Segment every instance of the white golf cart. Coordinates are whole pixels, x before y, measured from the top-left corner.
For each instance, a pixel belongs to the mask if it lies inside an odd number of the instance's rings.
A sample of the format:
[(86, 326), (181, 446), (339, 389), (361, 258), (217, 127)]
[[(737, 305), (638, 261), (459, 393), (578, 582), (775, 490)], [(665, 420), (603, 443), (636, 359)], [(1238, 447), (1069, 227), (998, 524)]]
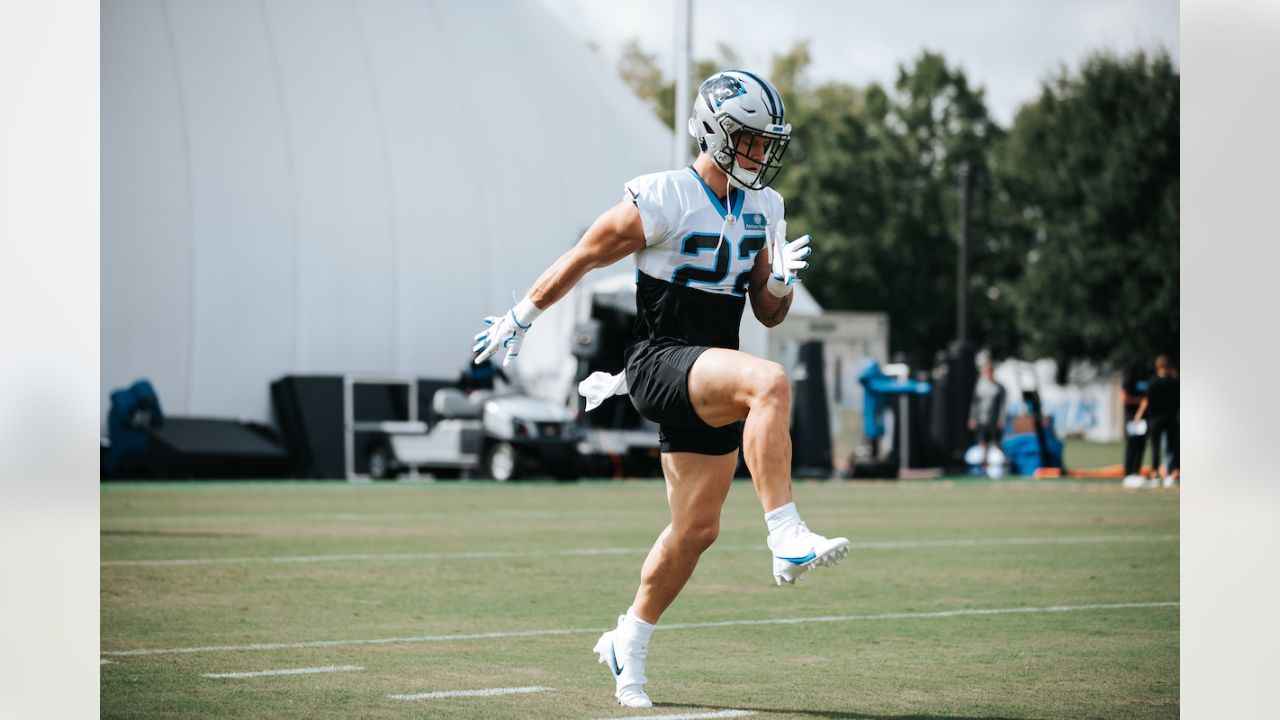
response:
[[(416, 418), (417, 388), (414, 378), (365, 378), (349, 375), (345, 379), (345, 421), (349, 479), (412, 477), (427, 473), (437, 478), (455, 478), (465, 475), (491, 478), (503, 482), (524, 477), (547, 475), (560, 480), (573, 480), (581, 475), (578, 452), (579, 431), (569, 409), (513, 390), (499, 394), (479, 389), (468, 395), (453, 387), (436, 390), (430, 402), (435, 419), (429, 426)], [(404, 384), (408, 395), (409, 421), (355, 421), (351, 399), (354, 386), (361, 383)], [(356, 433), (377, 433), (378, 440), (367, 444), (368, 475), (356, 475), (354, 463)]]

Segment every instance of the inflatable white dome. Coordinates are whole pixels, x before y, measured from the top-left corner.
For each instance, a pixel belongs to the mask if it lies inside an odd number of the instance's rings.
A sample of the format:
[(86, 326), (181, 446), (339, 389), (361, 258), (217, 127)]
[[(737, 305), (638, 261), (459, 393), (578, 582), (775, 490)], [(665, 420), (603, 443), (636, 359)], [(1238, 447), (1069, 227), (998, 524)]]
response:
[[(454, 377), (463, 366), (483, 315), (501, 312), (622, 193), (622, 182), (642, 173), (666, 169), (672, 135), (608, 68), (533, 0), (217, 0), (112, 0), (101, 7), (101, 388), (104, 416), (108, 392), (144, 376), (153, 382), (167, 412), (269, 419), (269, 382), (285, 374), (367, 372)], [(529, 338), (522, 374), (561, 373), (537, 355), (572, 364), (562, 333), (541, 329), (572, 322), (570, 301), (546, 314)], [(624, 261), (604, 273), (633, 273)]]

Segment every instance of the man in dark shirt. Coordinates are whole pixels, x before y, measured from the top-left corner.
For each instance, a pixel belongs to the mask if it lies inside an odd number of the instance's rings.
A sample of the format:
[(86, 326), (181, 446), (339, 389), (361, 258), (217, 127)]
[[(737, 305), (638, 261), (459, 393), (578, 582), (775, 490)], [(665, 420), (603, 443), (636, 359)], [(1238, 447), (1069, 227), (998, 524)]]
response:
[(1148, 381), (1151, 365), (1142, 359), (1136, 359), (1125, 368), (1122, 389), (1122, 396), (1124, 419), (1126, 427), (1124, 453), (1124, 474), (1126, 479), (1133, 479), (1138, 486), (1145, 479), (1140, 476), (1147, 435), (1146, 431), (1138, 433), (1131, 429), (1139, 407), (1146, 396)]
[[(1134, 420), (1140, 420), (1144, 417), (1148, 418), (1148, 432), (1152, 445), (1152, 463), (1167, 487), (1179, 483), (1179, 381), (1170, 366), (1169, 357), (1160, 354), (1155, 361), (1156, 374), (1148, 381), (1147, 396), (1142, 400)], [(1162, 439), (1167, 443), (1168, 457), (1167, 468), (1161, 467)]]
[(503, 370), (489, 359), (482, 363), (469, 362), (460, 375), (458, 383), (460, 389), (469, 395), (474, 391), (481, 390), (493, 391), (495, 387), (495, 379), (500, 379), (508, 385), (512, 384), (510, 379)]

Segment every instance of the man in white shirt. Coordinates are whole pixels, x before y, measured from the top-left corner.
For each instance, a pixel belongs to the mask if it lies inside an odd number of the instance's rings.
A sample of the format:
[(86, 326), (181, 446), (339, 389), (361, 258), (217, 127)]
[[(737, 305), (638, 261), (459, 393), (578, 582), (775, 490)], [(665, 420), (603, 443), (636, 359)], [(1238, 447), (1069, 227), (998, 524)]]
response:
[(994, 367), (989, 361), (981, 365), (980, 378), (976, 381), (972, 399), (968, 423), (969, 429), (975, 432), (982, 454), (982, 467), (984, 475), (988, 475), (988, 454), (992, 445), (999, 446), (1002, 439), (1005, 423), (1005, 413), (1006, 393), (1004, 387), (994, 379)]

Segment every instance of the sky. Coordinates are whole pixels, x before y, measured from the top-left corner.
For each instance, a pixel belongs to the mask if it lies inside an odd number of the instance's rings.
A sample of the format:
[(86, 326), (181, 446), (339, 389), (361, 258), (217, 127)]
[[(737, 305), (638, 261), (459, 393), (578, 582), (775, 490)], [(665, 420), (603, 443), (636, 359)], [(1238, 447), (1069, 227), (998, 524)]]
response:
[[(901, 64), (912, 61), (925, 49), (942, 53), (951, 65), (963, 68), (971, 83), (983, 87), (991, 117), (1007, 128), (1021, 104), (1035, 99), (1043, 80), (1064, 66), (1074, 70), (1089, 53), (1102, 49), (1123, 53), (1164, 48), (1179, 66), (1179, 3), (1173, 0), (929, 0), (690, 0), (693, 4), (693, 56), (698, 59), (714, 57), (721, 41), (732, 47), (745, 67), (767, 72), (773, 55), (788, 51), (796, 41), (809, 39), (812, 61), (808, 76), (815, 81), (844, 81), (861, 87), (873, 82), (891, 85)], [(670, 77), (676, 10), (682, 0), (540, 0), (574, 35), (591, 44), (615, 67), (623, 44), (634, 37)]]

